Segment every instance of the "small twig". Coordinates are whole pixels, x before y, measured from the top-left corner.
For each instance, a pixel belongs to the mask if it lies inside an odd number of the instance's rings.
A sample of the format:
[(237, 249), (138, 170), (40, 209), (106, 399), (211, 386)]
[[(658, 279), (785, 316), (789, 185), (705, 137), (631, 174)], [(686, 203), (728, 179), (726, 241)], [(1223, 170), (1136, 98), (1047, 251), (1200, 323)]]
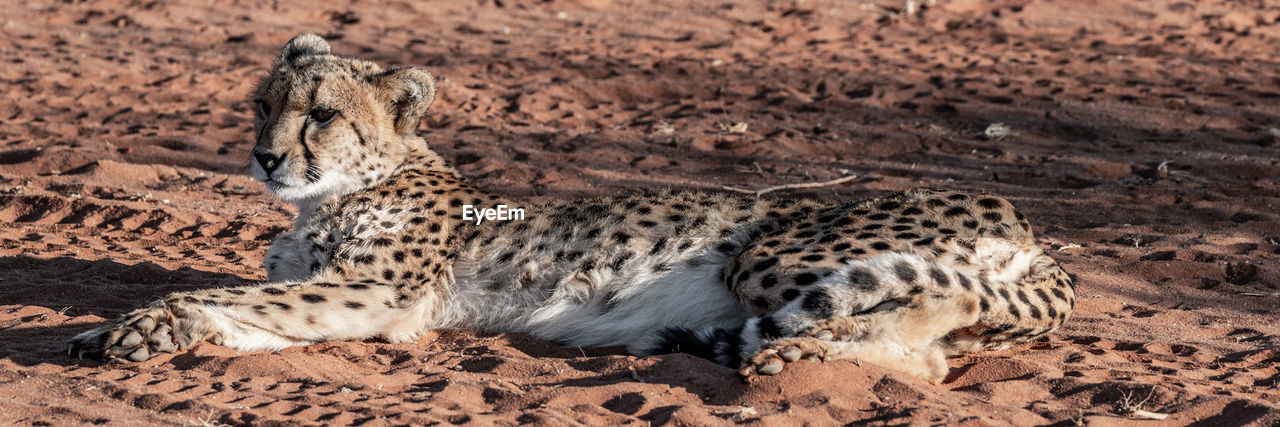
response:
[(1242, 292), (1239, 294), (1243, 296), (1262, 297), (1275, 297), (1280, 296), (1280, 292), (1261, 293), (1255, 292)]
[(758, 418), (759, 416), (758, 411), (751, 407), (740, 406), (735, 410), (731, 410), (724, 412), (714, 413), (714, 415), (724, 418), (726, 418), (735, 423), (741, 423), (749, 419)]
[(1137, 417), (1155, 420), (1162, 420), (1168, 417), (1168, 414), (1159, 413), (1148, 411), (1141, 409), (1154, 395), (1155, 387), (1152, 387), (1146, 397), (1140, 401), (1134, 402), (1134, 391), (1132, 390), (1122, 395), (1122, 401), (1118, 402), (1118, 411), (1123, 415), (1129, 415)]
[(1168, 417), (1168, 414), (1158, 413), (1137, 409), (1132, 411), (1132, 416), (1143, 418), (1155, 420), (1162, 420)]
[(763, 177), (769, 175), (764, 172), (762, 168), (758, 162), (752, 162), (754, 169), (750, 169), (741, 167), (738, 168), (738, 171), (742, 173), (752, 173), (757, 174)]
[(850, 175), (827, 181), (820, 182), (802, 183), (783, 184), (756, 190), (746, 189), (727, 186), (720, 187), (725, 190), (754, 195), (758, 197), (768, 193), (781, 190), (798, 189), (806, 189), (817, 188), (835, 185), (847, 182), (852, 180), (858, 178), (858, 175)]
[(1183, 171), (1174, 170), (1168, 172), (1170, 177), (1174, 177), (1179, 179), (1183, 179), (1191, 181), (1198, 183), (1209, 183), (1210, 181), (1206, 179), (1191, 175), (1189, 172)]

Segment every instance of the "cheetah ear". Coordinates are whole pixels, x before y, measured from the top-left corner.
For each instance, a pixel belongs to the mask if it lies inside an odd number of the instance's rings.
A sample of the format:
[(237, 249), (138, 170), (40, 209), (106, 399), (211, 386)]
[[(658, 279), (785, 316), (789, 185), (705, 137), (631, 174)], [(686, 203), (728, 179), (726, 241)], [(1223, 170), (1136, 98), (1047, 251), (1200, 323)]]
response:
[(328, 54), (331, 50), (330, 46), (324, 39), (317, 35), (313, 34), (301, 34), (290, 40), (284, 47), (278, 62), (284, 64), (291, 64), (295, 62), (300, 58), (307, 56)]
[(436, 95), (436, 89), (433, 77), (426, 71), (418, 68), (410, 67), (402, 67), (388, 70), (373, 76), (373, 81), (379, 90), (380, 97), (388, 107), (388, 111), (394, 116), (394, 126), (397, 133), (404, 135), (415, 131), (420, 121), (427, 112)]

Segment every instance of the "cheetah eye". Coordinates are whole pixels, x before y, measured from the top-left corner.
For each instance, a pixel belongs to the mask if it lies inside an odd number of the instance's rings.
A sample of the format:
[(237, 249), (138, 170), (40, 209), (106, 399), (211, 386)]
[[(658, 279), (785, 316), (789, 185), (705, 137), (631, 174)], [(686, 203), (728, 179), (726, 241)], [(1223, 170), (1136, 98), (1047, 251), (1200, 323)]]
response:
[(259, 100), (255, 102), (257, 113), (264, 119), (270, 116), (270, 106), (264, 101)]
[(326, 125), (336, 117), (337, 111), (325, 108), (315, 108), (309, 113), (311, 118), (312, 119), (321, 125)]

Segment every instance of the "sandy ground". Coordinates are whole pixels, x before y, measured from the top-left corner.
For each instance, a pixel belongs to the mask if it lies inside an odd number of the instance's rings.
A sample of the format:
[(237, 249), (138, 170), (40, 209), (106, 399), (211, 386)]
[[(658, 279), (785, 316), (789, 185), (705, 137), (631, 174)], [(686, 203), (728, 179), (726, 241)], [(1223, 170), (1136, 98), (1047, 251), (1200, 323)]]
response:
[[(1280, 136), (1266, 133), (1280, 124), (1280, 6), (1262, 1), (946, 0), (907, 20), (885, 17), (896, 2), (801, 0), (739, 5), (725, 2), (493, 1), (388, 2), (378, 7), (303, 1), (66, 2), (34, 0), (0, 7), (0, 358), (0, 424), (138, 423), (253, 424), (725, 423), (1048, 424), (1140, 422), (1135, 409), (1166, 415), (1168, 424), (1235, 425), (1280, 423), (1280, 164)], [(653, 187), (758, 187), (858, 175), (854, 183), (799, 193), (831, 200), (874, 196), (918, 186), (985, 191), (1007, 196), (1029, 216), (1047, 249), (1079, 278), (1077, 315), (1062, 330), (1028, 347), (954, 358), (949, 380), (940, 387), (870, 365), (803, 362), (781, 375), (746, 384), (729, 369), (685, 355), (635, 358), (614, 349), (568, 349), (525, 336), (443, 331), (411, 344), (331, 343), (273, 353), (238, 354), (212, 344), (131, 366), (103, 366), (63, 355), (70, 336), (167, 292), (262, 281), (261, 259), (272, 237), (287, 229), (292, 211), (246, 177), (251, 119), (248, 93), (287, 39), (300, 32), (322, 32), (340, 52), (392, 64), (424, 65), (442, 78), (440, 96), (420, 131), (471, 180), (504, 195), (543, 199), (618, 193)]]

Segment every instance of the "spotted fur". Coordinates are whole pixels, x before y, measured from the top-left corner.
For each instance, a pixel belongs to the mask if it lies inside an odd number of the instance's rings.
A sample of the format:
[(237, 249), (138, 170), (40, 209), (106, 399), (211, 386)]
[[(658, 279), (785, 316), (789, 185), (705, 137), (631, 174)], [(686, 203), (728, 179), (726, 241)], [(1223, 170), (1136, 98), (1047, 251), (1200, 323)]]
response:
[[(770, 199), (679, 191), (546, 203), (515, 202), (470, 186), (414, 132), (437, 90), (429, 72), (414, 68), (383, 69), (369, 62), (332, 55), (328, 43), (311, 34), (291, 40), (255, 93), (257, 139), (252, 161), (253, 175), (278, 196), (300, 206), (293, 229), (275, 239), (264, 262), (270, 281), (261, 285), (177, 293), (126, 314), (118, 320), (74, 337), (70, 353), (116, 361), (139, 361), (208, 340), (240, 350), (273, 350), (319, 342), (380, 337), (395, 342), (409, 341), (434, 328), (468, 328), (494, 332), (521, 332), (575, 346), (624, 346), (637, 355), (684, 350), (742, 369), (748, 374), (773, 374), (785, 363), (804, 358), (851, 358), (872, 361), (938, 380), (945, 355), (1022, 343), (1056, 329), (1069, 317), (1074, 297), (1070, 278), (1034, 244), (1026, 219), (1003, 198), (963, 193), (915, 190), (883, 198), (833, 205), (805, 199)], [(524, 208), (527, 218), (519, 221), (463, 221), (463, 206)]]

